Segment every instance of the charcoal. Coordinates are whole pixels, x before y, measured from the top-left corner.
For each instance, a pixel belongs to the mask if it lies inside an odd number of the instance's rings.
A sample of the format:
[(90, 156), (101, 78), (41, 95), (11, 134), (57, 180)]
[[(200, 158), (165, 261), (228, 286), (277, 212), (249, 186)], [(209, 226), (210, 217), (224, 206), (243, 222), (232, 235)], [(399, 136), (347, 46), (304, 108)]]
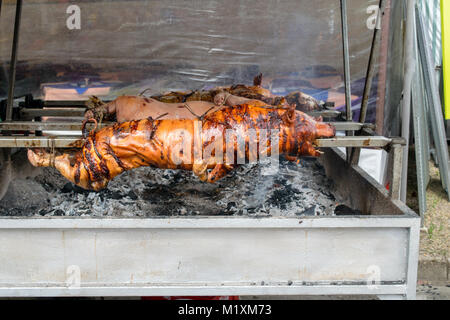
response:
[(228, 202), (227, 205), (227, 209), (229, 210), (235, 207), (236, 207), (236, 202)]
[(137, 200), (138, 198), (138, 196), (132, 191), (131, 191), (126, 195), (133, 200)]
[(316, 211), (316, 205), (313, 205), (313, 206), (307, 209), (301, 213), (299, 214), (302, 215), (314, 216)]
[(53, 214), (55, 216), (64, 216), (65, 214), (65, 212), (63, 211), (64, 210), (58, 209), (54, 211)]
[(358, 210), (355, 210), (343, 204), (336, 206), (335, 210), (334, 211), (335, 215), (339, 216), (346, 215), (362, 215), (362, 212)]
[(297, 163), (281, 159), (278, 167), (270, 167), (270, 163), (248, 164), (239, 167), (224, 178), (213, 184), (201, 182), (191, 171), (171, 170), (143, 167), (128, 171), (113, 179), (105, 189), (99, 192), (94, 192), (82, 189), (67, 181), (54, 168), (47, 168), (34, 178), (12, 180), (9, 196), (0, 201), (0, 215), (18, 216), (27, 215), (54, 216), (115, 216), (119, 217), (146, 216), (171, 216), (175, 215), (188, 216), (206, 215), (267, 216), (332, 215), (341, 213), (343, 208), (335, 206), (345, 202), (334, 187), (333, 182), (326, 177), (324, 169), (316, 159), (302, 159)]

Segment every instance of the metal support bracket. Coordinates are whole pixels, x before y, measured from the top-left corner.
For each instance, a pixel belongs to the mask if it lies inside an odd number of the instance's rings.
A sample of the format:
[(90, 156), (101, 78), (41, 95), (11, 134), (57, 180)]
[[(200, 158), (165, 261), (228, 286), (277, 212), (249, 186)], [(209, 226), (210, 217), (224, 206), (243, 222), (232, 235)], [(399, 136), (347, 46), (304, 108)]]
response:
[(404, 143), (402, 144), (393, 142), (390, 146), (389, 151), (389, 163), (388, 170), (389, 192), (389, 196), (394, 200), (400, 200), (401, 180), (402, 171), (403, 153)]

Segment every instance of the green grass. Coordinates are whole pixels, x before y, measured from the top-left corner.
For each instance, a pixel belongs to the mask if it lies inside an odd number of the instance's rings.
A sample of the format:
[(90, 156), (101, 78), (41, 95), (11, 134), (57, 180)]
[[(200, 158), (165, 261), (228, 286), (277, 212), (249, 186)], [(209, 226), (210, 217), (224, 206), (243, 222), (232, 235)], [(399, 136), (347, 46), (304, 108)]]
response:
[[(440, 179), (439, 170), (431, 160), (429, 164), (430, 172), (430, 181), (426, 191), (427, 209), (423, 221), (423, 227), (425, 231), (421, 233), (420, 246), (420, 254), (438, 260), (446, 260), (450, 255), (450, 229), (449, 225), (450, 217), (450, 203), (448, 200), (448, 196), (442, 187)], [(409, 154), (408, 179), (407, 205), (412, 209), (418, 213), (419, 212), (416, 169), (415, 156), (414, 148), (412, 147)]]

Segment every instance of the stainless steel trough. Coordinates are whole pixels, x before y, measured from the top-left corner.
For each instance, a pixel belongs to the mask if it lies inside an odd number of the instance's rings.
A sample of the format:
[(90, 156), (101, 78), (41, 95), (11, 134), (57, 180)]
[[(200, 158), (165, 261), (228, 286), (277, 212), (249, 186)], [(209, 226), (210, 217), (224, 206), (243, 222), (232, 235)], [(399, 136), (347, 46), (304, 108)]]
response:
[(110, 218), (65, 218), (61, 217), (41, 218), (29, 217), (0, 219), (0, 296), (115, 296), (188, 295), (377, 295), (381, 297), (415, 299), (418, 254), (420, 218), (400, 201), (391, 200), (387, 191), (359, 168), (347, 164), (342, 153), (335, 148), (326, 149), (321, 161), (327, 173), (353, 208), (361, 211), (364, 215), (348, 215), (328, 217), (266, 217), (262, 218), (240, 217), (198, 217), (194, 218), (172, 217), (116, 219)]

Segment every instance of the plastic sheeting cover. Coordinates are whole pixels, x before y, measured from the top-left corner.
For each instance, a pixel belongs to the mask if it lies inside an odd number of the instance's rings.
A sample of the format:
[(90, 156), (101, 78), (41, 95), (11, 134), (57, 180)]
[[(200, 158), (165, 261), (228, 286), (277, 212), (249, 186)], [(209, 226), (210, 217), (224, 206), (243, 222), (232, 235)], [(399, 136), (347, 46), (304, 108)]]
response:
[[(340, 0), (324, 0), (308, 1), (286, 0), (247, 1), (241, 0), (177, 1), (173, 0), (125, 1), (58, 1), (28, 0), (23, 3), (15, 96), (28, 93), (44, 97), (45, 90), (67, 89), (73, 88), (83, 100), (87, 88), (108, 87), (108, 98), (124, 94), (136, 94), (151, 87), (150, 94), (171, 90), (201, 89), (238, 83), (250, 83), (259, 72), (264, 73), (263, 85), (277, 94), (301, 90), (320, 100), (334, 101), (338, 107), (344, 104)], [(376, 0), (348, 0), (348, 14), (353, 102), (357, 109), (362, 91), (378, 4)], [(5, 98), (7, 90), (7, 77), (13, 33), (15, 1), (3, 1), (0, 22), (0, 98)], [(372, 89), (371, 107), (374, 107), (377, 91)], [(374, 121), (374, 114), (369, 111), (368, 119)]]

